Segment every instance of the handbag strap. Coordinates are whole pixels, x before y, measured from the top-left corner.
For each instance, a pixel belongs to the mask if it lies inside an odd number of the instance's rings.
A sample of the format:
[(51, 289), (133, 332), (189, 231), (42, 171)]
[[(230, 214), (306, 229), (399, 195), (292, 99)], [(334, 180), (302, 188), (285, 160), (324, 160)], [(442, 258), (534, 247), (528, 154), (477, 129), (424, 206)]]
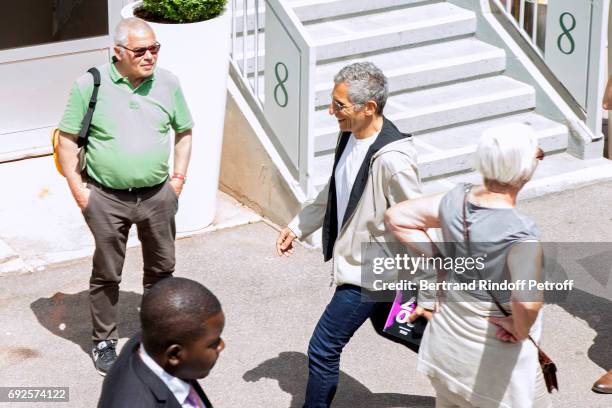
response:
[(77, 143), (78, 147), (86, 147), (88, 140), (88, 135), (93, 115), (97, 101), (97, 97), (99, 88), (101, 83), (101, 78), (99, 70), (94, 67), (87, 70), (93, 77), (93, 91), (88, 105), (88, 109), (85, 115), (81, 124), (81, 129), (78, 136)]
[[(469, 229), (467, 223), (467, 215), (468, 195), (472, 188), (472, 184), (467, 184), (465, 189), (463, 201), (463, 230), (464, 240), (466, 247), (468, 256), (471, 256), (470, 238)], [(490, 289), (488, 287), (486, 291), (502, 314), (507, 317), (511, 315), (501, 304)], [(539, 346), (529, 334), (528, 336), (529, 340), (535, 345), (539, 352), (544, 353)], [(477, 267), (476, 269), (479, 279), (483, 280), (479, 269)]]

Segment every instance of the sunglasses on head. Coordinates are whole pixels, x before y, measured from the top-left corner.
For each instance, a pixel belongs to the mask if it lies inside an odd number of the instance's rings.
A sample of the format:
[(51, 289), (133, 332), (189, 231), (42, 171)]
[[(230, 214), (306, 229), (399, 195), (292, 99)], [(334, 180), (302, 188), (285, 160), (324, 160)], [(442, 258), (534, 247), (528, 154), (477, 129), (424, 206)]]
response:
[(132, 52), (134, 57), (137, 58), (143, 57), (146, 53), (148, 50), (152, 55), (156, 55), (159, 51), (161, 47), (160, 43), (157, 42), (152, 45), (147, 47), (141, 47), (133, 49), (127, 47), (122, 45), (119, 45), (119, 47), (123, 48)]

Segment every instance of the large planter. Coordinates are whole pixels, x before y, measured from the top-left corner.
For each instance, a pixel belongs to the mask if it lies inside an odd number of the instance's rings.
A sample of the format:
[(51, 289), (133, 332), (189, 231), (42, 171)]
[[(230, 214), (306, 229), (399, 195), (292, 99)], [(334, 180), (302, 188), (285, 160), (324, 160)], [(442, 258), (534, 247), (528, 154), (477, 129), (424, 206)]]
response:
[[(210, 20), (195, 23), (179, 24), (163, 24), (149, 22), (155, 32), (158, 41), (162, 46), (159, 56), (158, 66), (169, 70), (179, 78), (194, 121), (192, 153), (186, 183), (181, 196), (179, 211), (177, 215), (177, 232), (182, 233), (194, 232), (206, 227), (213, 221), (215, 214), (225, 113), (230, 47), (231, 17), (227, 9), (223, 14)], [(143, 3), (139, 1), (123, 7), (122, 18), (132, 17), (134, 9)]]

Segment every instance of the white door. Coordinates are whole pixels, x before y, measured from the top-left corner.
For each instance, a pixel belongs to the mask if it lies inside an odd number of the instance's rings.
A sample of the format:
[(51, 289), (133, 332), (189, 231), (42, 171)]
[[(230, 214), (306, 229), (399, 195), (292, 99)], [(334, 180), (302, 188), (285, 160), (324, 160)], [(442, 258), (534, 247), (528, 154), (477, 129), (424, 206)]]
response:
[(0, 15), (0, 162), (47, 154), (51, 151), (49, 140), (51, 130), (58, 124), (65, 106), (71, 85), (74, 79), (91, 67), (108, 61), (112, 29), (118, 20), (124, 0), (13, 0), (6, 2)]

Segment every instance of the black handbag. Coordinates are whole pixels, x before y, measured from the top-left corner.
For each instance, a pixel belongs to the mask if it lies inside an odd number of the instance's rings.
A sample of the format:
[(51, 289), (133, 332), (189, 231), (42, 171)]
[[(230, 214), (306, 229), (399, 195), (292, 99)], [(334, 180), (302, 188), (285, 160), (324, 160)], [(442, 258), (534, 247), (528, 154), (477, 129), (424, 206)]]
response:
[(418, 289), (410, 290), (406, 289), (396, 291), (395, 299), (376, 303), (370, 319), (376, 332), (382, 337), (394, 342), (405, 346), (414, 352), (418, 353), (424, 332), (428, 323), (427, 318), (421, 316), (411, 323), (408, 321), (408, 317), (414, 310), (417, 306), (417, 301)]
[(377, 302), (371, 315), (370, 319), (376, 332), (381, 336), (396, 343), (401, 344), (413, 351), (418, 353), (422, 337), (428, 322), (427, 319), (421, 316), (412, 323), (408, 322), (408, 317), (416, 305), (416, 291), (410, 291), (406, 290), (396, 292), (396, 296), (393, 302)]

